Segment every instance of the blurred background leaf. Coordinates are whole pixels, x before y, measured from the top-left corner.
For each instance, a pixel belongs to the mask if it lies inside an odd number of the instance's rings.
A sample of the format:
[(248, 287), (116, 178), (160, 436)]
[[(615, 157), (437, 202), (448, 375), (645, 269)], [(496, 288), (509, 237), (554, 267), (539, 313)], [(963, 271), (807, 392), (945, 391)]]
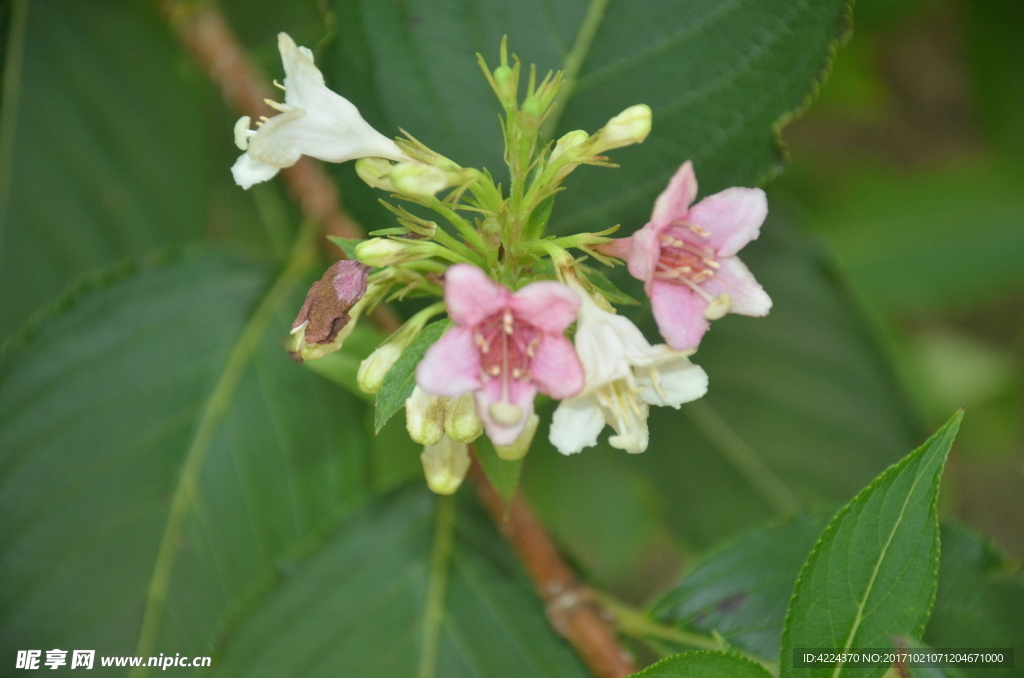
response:
[[(312, 556), (283, 565), (275, 588), (257, 601), (224, 640), (218, 652), (224, 659), (212, 676), (402, 676), (582, 678), (589, 675), (571, 648), (550, 630), (542, 607), (521, 567), (481, 510), (466, 503), (454, 511), (454, 498), (438, 498), (421, 484), (375, 501), (332, 532)], [(424, 658), (424, 627), (437, 623), (436, 654)], [(439, 608), (428, 612), (431, 586), (441, 586)]]

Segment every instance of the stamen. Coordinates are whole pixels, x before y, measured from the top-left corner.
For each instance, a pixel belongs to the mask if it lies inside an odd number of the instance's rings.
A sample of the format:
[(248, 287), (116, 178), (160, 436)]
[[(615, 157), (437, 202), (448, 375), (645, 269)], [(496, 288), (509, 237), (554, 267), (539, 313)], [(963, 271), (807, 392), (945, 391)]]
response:
[(698, 236), (702, 238), (710, 238), (711, 233), (699, 225), (691, 223), (688, 223), (689, 230)]
[(678, 279), (689, 287), (710, 304), (713, 300), (713, 297), (707, 292), (701, 288), (693, 281), (687, 278), (680, 278)]
[(278, 82), (275, 78), (273, 81), (273, 85), (283, 91), (286, 91), (286, 87)]
[(667, 399), (667, 395), (660, 385), (660, 375), (657, 369), (653, 367), (648, 367), (648, 370), (652, 385), (656, 393), (664, 399)]
[(291, 109), (289, 106), (270, 99), (264, 99), (265, 103), (272, 108), (280, 112), (285, 112)]

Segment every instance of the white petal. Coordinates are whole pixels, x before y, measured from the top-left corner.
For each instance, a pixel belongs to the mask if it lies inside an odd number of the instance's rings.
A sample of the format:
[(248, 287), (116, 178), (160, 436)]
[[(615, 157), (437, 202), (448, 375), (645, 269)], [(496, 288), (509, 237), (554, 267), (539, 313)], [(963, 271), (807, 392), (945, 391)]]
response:
[(657, 365), (634, 368), (637, 383), (641, 390), (640, 395), (647, 403), (657, 406), (668, 406), (678, 409), (682, 403), (693, 401), (706, 394), (708, 385), (708, 376), (700, 366), (692, 364), (686, 357), (676, 353), (677, 358)]
[(605, 425), (605, 420), (595, 396), (585, 396), (562, 401), (554, 413), (549, 433), (549, 440), (562, 454), (567, 455), (580, 452), (583, 448), (596, 446), (598, 436)]
[(630, 363), (634, 357), (645, 355), (651, 347), (637, 327), (626, 318), (599, 308), (585, 291), (578, 290), (581, 299), (575, 343), (578, 355), (586, 373), (586, 390), (591, 391), (628, 376)]
[(245, 153), (240, 156), (231, 169), (235, 182), (245, 190), (255, 184), (267, 181), (272, 178), (279, 172), (279, 168), (262, 162)]

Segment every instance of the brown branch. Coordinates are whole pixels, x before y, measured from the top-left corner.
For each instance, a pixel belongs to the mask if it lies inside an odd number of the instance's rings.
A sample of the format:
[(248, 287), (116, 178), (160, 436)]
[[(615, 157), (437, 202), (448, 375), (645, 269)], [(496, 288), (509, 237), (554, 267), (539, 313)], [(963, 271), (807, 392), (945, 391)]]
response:
[(593, 591), (579, 580), (565, 561), (524, 499), (517, 493), (508, 508), (491, 485), (474, 454), (470, 478), (490, 516), (528, 571), (540, 596), (545, 603), (549, 621), (556, 630), (571, 643), (593, 674), (599, 678), (622, 678), (636, 672), (628, 653), (619, 643), (612, 623), (605, 617)]
[[(218, 9), (208, 4), (171, 0), (162, 4), (163, 11), (182, 44), (204, 70), (232, 109), (253, 119), (277, 114), (264, 100), (274, 98), (275, 94), (262, 71), (250, 57)], [(290, 195), (299, 207), (304, 217), (320, 225), (325, 233), (348, 238), (363, 238), (365, 233), (363, 228), (341, 208), (336, 186), (318, 162), (303, 156), (298, 163), (282, 171), (282, 177)], [(388, 333), (397, 329), (402, 323), (391, 310), (379, 305), (370, 316), (379, 328)], [(345, 255), (335, 248), (334, 257)]]

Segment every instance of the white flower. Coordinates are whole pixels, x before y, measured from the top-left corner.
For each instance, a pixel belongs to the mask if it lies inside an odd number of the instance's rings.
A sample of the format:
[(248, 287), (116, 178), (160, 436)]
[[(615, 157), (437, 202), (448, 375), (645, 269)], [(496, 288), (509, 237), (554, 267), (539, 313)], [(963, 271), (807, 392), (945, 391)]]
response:
[(666, 345), (650, 345), (636, 326), (628, 319), (602, 309), (582, 290), (578, 290), (583, 301), (577, 316), (576, 350), (586, 375), (586, 386), (579, 396), (563, 401), (554, 413), (549, 439), (561, 453), (568, 455), (597, 444), (597, 437), (607, 423), (616, 433), (608, 438), (612, 446), (634, 454), (645, 451), (649, 440), (647, 421), (650, 405), (679, 408), (681, 404), (702, 397), (707, 391), (708, 379), (703, 369), (689, 361), (690, 352), (675, 351)]
[(380, 157), (399, 161), (410, 160), (394, 142), (373, 129), (362, 117), (353, 104), (325, 86), (323, 75), (314, 64), (312, 52), (304, 47), (299, 47), (286, 33), (280, 33), (278, 42), (285, 72), (285, 100), (283, 104), (267, 101), (281, 113), (265, 121), (256, 130), (250, 130), (248, 117), (241, 118), (234, 129), (236, 144), (245, 152), (231, 168), (236, 183), (245, 188), (273, 177), (280, 169), (294, 165), (303, 154), (331, 162), (341, 162), (364, 157)]

